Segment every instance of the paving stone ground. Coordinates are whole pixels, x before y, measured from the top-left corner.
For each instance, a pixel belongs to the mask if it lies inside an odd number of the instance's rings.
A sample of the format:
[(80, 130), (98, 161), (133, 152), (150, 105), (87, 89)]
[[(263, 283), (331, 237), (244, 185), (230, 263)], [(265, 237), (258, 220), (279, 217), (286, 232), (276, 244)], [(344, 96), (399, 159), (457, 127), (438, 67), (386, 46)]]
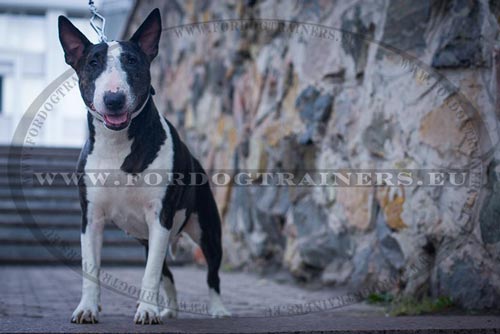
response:
[[(382, 315), (384, 310), (368, 305), (355, 303), (343, 297), (349, 293), (344, 290), (323, 288), (318, 290), (305, 289), (291, 284), (283, 284), (251, 274), (239, 272), (221, 272), (221, 286), (223, 299), (226, 306), (235, 317), (256, 317), (281, 316), (335, 308), (334, 312), (347, 312), (359, 314)], [(72, 269), (63, 266), (53, 267), (17, 267), (13, 266), (0, 268), (0, 276), (3, 282), (0, 286), (0, 316), (44, 317), (56, 314), (69, 319), (72, 310), (77, 306), (81, 293), (81, 277), (76, 268)], [(102, 284), (102, 307), (101, 318), (112, 316), (133, 317), (135, 310), (143, 269), (139, 267), (123, 268), (104, 268), (101, 274)], [(171, 267), (178, 291), (180, 318), (207, 318), (208, 289), (205, 282), (206, 272), (204, 268), (193, 266)], [(338, 304), (319, 304), (318, 301), (329, 300), (333, 300)], [(317, 302), (315, 306), (310, 302)]]
[(162, 326), (139, 326), (132, 323), (137, 298), (133, 295), (139, 289), (143, 268), (104, 268), (101, 276), (104, 282), (102, 292), (102, 309), (99, 325), (77, 325), (69, 323), (70, 314), (79, 302), (81, 291), (81, 277), (77, 270), (62, 266), (54, 267), (27, 267), (5, 266), (0, 268), (0, 332), (196, 332), (200, 333), (207, 332), (323, 332), (336, 331), (356, 333), (392, 330), (420, 333), (431, 333), (430, 329), (452, 330), (456, 332), (472, 330), (476, 332), (500, 332), (500, 317), (423, 317), (389, 318), (384, 316), (383, 309), (362, 303), (353, 303), (352, 295), (348, 291), (336, 289), (306, 289), (287, 283), (280, 283), (251, 274), (238, 272), (221, 272), (223, 300), (235, 317), (228, 319), (212, 320), (206, 312), (208, 299), (204, 268), (192, 266), (176, 267), (172, 268), (178, 290), (181, 311), (177, 320), (166, 320)]

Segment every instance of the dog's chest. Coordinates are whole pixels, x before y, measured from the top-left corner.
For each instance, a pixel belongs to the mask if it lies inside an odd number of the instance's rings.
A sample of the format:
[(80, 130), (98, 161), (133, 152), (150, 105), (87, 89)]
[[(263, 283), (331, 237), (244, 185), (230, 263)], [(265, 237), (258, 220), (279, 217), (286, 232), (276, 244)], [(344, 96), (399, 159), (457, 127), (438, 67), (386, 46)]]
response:
[[(87, 199), (90, 205), (104, 215), (107, 221), (111, 221), (127, 233), (137, 238), (148, 239), (148, 222), (146, 218), (150, 213), (151, 208), (160, 206), (168, 187), (161, 185), (149, 185), (143, 181), (152, 175), (165, 174), (173, 168), (173, 149), (170, 135), (160, 148), (155, 159), (144, 171), (135, 175), (138, 181), (134, 181), (133, 175), (122, 171), (120, 167), (131, 152), (133, 140), (128, 139), (126, 135), (120, 138), (115, 135), (112, 141), (104, 135), (100, 134), (96, 126), (96, 138), (93, 151), (88, 155), (85, 170), (87, 174), (92, 173), (106, 179), (105, 186), (91, 184), (89, 178), (86, 179)], [(168, 126), (164, 123), (164, 128), (168, 131)]]

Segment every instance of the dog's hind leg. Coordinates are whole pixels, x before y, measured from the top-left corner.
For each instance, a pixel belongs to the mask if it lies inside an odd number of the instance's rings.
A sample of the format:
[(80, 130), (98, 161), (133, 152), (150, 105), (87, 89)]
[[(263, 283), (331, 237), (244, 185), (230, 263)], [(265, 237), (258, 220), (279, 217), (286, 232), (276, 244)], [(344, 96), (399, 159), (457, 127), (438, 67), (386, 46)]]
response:
[(198, 186), (196, 198), (197, 202), (198, 220), (201, 231), (199, 243), (205, 257), (208, 266), (207, 281), (209, 289), (209, 305), (208, 310), (212, 317), (223, 317), (230, 316), (230, 314), (223, 304), (220, 295), (220, 287), (219, 270), (222, 258), (221, 229), (221, 222), (217, 207), (210, 188), (208, 184)]
[(165, 259), (162, 270), (162, 283), (164, 289), (167, 296), (167, 303), (161, 313), (161, 318), (177, 318), (178, 311), (177, 292), (175, 287), (173, 275), (169, 268)]

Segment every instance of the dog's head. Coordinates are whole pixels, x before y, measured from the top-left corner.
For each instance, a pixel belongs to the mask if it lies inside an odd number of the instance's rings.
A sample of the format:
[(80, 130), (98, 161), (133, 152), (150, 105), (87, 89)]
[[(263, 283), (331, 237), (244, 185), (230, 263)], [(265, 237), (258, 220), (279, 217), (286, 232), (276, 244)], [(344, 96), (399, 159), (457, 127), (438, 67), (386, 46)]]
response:
[(120, 130), (128, 127), (134, 114), (140, 111), (150, 94), (150, 64), (158, 53), (158, 46), (161, 33), (161, 19), (159, 9), (154, 9), (134, 34), (129, 41), (124, 41), (93, 44), (64, 16), (59, 16), (59, 38), (63, 48), (66, 62), (76, 71), (79, 79), (79, 86), (84, 102), (94, 116), (103, 121), (106, 127), (112, 130)]

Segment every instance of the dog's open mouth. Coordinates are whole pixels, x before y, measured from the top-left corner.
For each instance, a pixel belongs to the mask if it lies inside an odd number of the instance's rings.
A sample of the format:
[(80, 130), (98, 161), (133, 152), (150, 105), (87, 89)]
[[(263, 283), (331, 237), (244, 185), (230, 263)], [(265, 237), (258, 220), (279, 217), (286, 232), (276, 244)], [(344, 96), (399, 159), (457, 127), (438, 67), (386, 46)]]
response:
[(129, 124), (131, 117), (130, 113), (126, 112), (125, 113), (118, 115), (108, 115), (110, 114), (103, 115), (105, 126), (113, 130), (119, 130), (124, 128)]

